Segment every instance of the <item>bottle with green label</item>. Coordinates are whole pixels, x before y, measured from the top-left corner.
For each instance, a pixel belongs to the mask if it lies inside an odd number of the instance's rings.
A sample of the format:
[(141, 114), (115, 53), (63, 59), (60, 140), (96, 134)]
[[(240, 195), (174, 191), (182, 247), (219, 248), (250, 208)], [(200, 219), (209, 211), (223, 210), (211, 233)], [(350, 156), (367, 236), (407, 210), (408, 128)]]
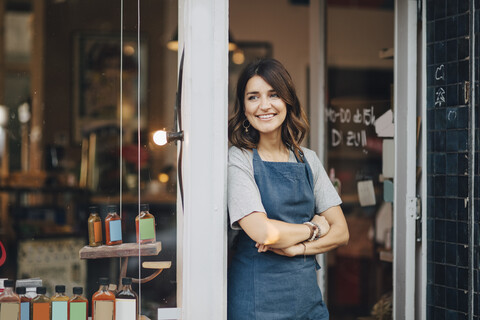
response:
[(20, 313), (20, 303), (21, 301), (19, 296), (15, 293), (14, 288), (14, 280), (4, 280), (4, 291), (0, 295), (0, 320), (18, 320)]
[(138, 319), (138, 298), (137, 294), (133, 291), (131, 286), (132, 282), (132, 278), (122, 278), (122, 290), (117, 293), (115, 300), (115, 320), (134, 320)]
[(52, 314), (51, 320), (68, 320), (68, 305), (69, 297), (65, 295), (65, 289), (66, 289), (64, 285), (55, 285), (55, 294), (51, 298), (51, 316)]
[(68, 308), (69, 320), (88, 320), (88, 299), (82, 296), (83, 292), (83, 287), (73, 287), (73, 295), (68, 302)]
[(37, 287), (36, 291), (37, 295), (36, 297), (32, 299), (31, 306), (31, 319), (51, 319), (51, 306), (50, 302), (51, 302), (50, 298), (46, 294), (46, 287)]
[(140, 212), (135, 219), (136, 227), (136, 239), (137, 243), (143, 244), (148, 243), (153, 243), (156, 241), (155, 226), (155, 219), (153, 215), (149, 211), (149, 204), (140, 204)]

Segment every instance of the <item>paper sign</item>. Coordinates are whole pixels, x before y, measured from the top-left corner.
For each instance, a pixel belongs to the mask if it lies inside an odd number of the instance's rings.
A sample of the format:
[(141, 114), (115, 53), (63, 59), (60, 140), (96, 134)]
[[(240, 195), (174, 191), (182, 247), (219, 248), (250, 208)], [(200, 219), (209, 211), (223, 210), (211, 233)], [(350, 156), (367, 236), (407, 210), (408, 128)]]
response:
[(376, 134), (380, 137), (392, 137), (394, 136), (394, 132), (393, 115), (392, 110), (388, 110), (388, 111), (383, 114), (383, 115), (376, 119), (375, 124), (375, 128)]
[(114, 318), (114, 301), (95, 301), (94, 310), (94, 318), (96, 319), (109, 320), (113, 320)]
[(140, 241), (141, 240), (153, 239), (155, 236), (154, 218), (149, 218), (147, 219), (140, 219), (139, 222)]
[(19, 316), (20, 307), (19, 303), (7, 303), (5, 302), (0, 304), (0, 320), (17, 320)]
[(394, 189), (393, 182), (389, 180), (384, 180), (383, 197), (385, 202), (393, 202), (394, 198)]
[(368, 206), (375, 205), (376, 203), (374, 189), (372, 180), (367, 180), (365, 181), (360, 181), (357, 183), (357, 187), (359, 200), (361, 206)]
[(121, 224), (121, 220), (111, 220), (113, 221), (109, 221), (110, 233), (110, 241), (117, 241), (122, 240)]
[(67, 320), (68, 318), (68, 301), (53, 301), (52, 304), (52, 320)]
[(393, 178), (394, 176), (395, 160), (395, 149), (394, 140), (392, 139), (385, 139), (383, 140), (382, 151), (382, 173), (385, 179), (386, 178)]
[(86, 302), (73, 302), (75, 303), (70, 303), (70, 315), (69, 319), (72, 320), (86, 320), (87, 318), (87, 306)]
[(134, 299), (116, 299), (115, 302), (115, 320), (135, 320), (136, 318), (136, 300)]
[(392, 204), (384, 202), (381, 206), (379, 210), (376, 215), (375, 222), (375, 238), (377, 243), (385, 245), (389, 242), (389, 238), (391, 234), (392, 224)]

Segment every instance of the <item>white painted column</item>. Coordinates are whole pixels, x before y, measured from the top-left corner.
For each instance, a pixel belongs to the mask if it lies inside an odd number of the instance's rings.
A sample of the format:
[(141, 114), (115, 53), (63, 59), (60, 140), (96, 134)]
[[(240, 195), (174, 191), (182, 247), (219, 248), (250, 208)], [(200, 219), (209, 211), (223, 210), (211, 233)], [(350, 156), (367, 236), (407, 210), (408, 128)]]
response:
[[(181, 301), (182, 319), (226, 319), (227, 253), (226, 189), (227, 169), (227, 129), (228, 103), (227, 99), (228, 69), (228, 0), (179, 0), (179, 31), (180, 35), (179, 58), (183, 46), (185, 50), (184, 77), (182, 113), (184, 136), (183, 165), (184, 197), (183, 230), (183, 240), (182, 257), (179, 261), (183, 273), (179, 279), (182, 292)], [(177, 214), (182, 215), (180, 206)]]
[(394, 319), (415, 319), (415, 252), (416, 186), (416, 135), (417, 71), (417, 0), (396, 0), (395, 5), (394, 76), (394, 110), (395, 132), (395, 160), (394, 219), (393, 223), (394, 227), (393, 250), (394, 257), (393, 266), (393, 307)]

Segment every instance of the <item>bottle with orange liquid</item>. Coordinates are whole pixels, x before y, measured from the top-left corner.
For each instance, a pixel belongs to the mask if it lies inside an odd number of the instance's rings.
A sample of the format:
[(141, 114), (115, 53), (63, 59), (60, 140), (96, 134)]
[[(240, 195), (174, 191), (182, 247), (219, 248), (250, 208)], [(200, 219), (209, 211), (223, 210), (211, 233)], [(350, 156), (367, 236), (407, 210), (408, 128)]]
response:
[(145, 244), (146, 243), (153, 243), (156, 241), (155, 226), (155, 219), (153, 215), (149, 211), (149, 204), (140, 204), (140, 212), (135, 219), (136, 227), (136, 239), (137, 243)]
[(68, 302), (68, 308), (69, 320), (88, 320), (88, 299), (82, 296), (83, 292), (83, 287), (73, 287), (73, 295)]
[(92, 299), (92, 320), (113, 320), (115, 313), (115, 295), (108, 290), (109, 282), (108, 278), (100, 278), (99, 281), (100, 286), (98, 291), (93, 294)]
[(98, 207), (94, 206), (90, 206), (89, 209), (90, 215), (88, 219), (88, 230), (89, 246), (94, 247), (96, 247), (102, 245), (102, 224), (101, 219), (98, 212)]
[(36, 297), (32, 299), (31, 304), (31, 320), (45, 320), (51, 318), (51, 303), (50, 299), (46, 294), (46, 287), (37, 287), (36, 291), (37, 295)]
[(111, 205), (107, 207), (108, 216), (105, 219), (105, 227), (106, 241), (106, 245), (114, 245), (122, 243), (122, 230), (121, 219), (119, 215), (117, 214), (117, 210), (115, 205)]
[(31, 301), (32, 299), (26, 295), (26, 288), (24, 287), (17, 287), (15, 292), (19, 295), (20, 299), (20, 320), (30, 320), (30, 309)]
[(0, 320), (18, 320), (20, 313), (20, 303), (21, 301), (19, 296), (15, 293), (13, 288), (14, 286), (14, 280), (5, 280), (4, 285), (5, 289), (0, 295)]

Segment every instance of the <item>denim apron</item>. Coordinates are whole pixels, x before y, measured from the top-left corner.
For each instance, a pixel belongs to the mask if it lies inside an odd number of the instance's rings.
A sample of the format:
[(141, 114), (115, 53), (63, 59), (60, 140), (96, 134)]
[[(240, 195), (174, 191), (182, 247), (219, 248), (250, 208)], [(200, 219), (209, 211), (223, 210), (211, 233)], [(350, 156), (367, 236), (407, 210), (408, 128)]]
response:
[[(314, 256), (305, 256), (286, 257), (270, 252), (258, 253), (255, 242), (242, 230), (238, 236), (234, 255), (232, 259), (228, 275), (228, 320), (267, 320), (271, 319), (300, 320), (321, 320), (329, 318), (328, 311), (323, 301), (321, 292), (317, 284), (316, 269), (317, 264)], [(262, 202), (269, 218), (297, 224), (310, 221), (315, 213), (315, 205), (313, 176), (309, 165), (302, 154), (303, 163), (299, 161), (295, 162), (264, 162), (258, 154), (257, 150), (253, 148), (253, 161), (254, 177), (261, 195)]]

